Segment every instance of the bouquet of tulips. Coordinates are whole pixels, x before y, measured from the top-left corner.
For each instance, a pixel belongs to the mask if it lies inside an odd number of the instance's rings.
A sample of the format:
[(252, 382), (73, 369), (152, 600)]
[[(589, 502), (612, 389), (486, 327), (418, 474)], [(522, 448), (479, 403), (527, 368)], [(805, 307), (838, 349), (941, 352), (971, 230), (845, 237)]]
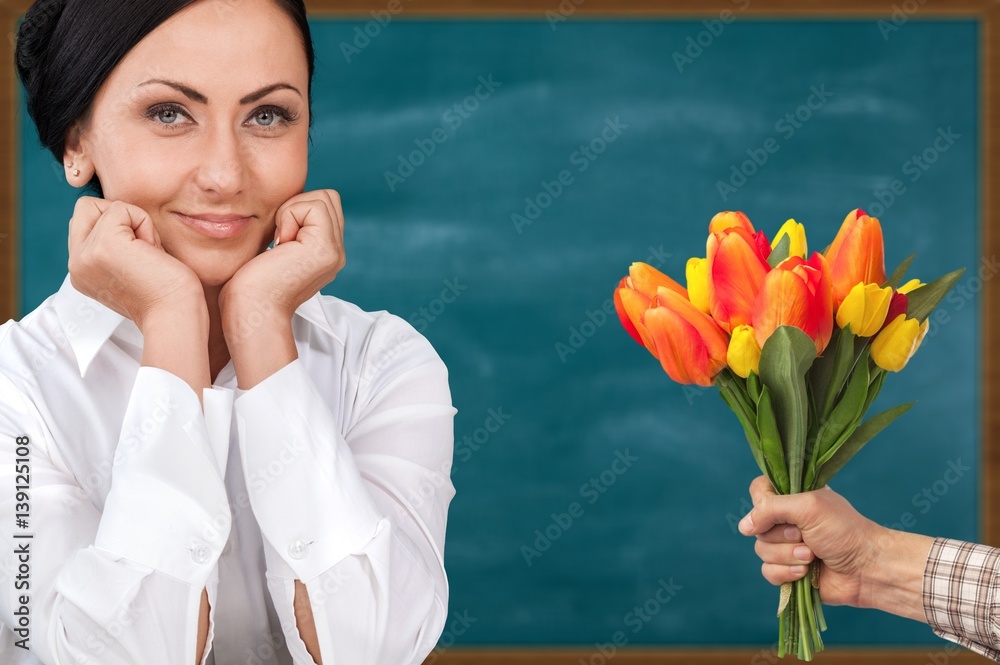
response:
[[(928, 316), (965, 270), (960, 268), (928, 284), (912, 279), (900, 285), (914, 257), (910, 256), (887, 278), (884, 263), (883, 235), (879, 221), (858, 209), (849, 212), (833, 242), (821, 253), (808, 254), (804, 226), (789, 218), (770, 242), (742, 212), (720, 212), (710, 221), (706, 258), (690, 258), (686, 266), (686, 288), (646, 263), (634, 263), (613, 294), (615, 306), (625, 330), (659, 360), (669, 377), (680, 384), (717, 385), (721, 396), (741, 423), (756, 462), (779, 495), (820, 489), (873, 437), (913, 405), (911, 401), (865, 419), (869, 407), (880, 392), (887, 372), (900, 372), (918, 348), (928, 329)], [(798, 581), (782, 584), (778, 608), (779, 626), (778, 654), (809, 660), (824, 647), (819, 631), (826, 630), (819, 593), (819, 560), (812, 561), (810, 573)]]

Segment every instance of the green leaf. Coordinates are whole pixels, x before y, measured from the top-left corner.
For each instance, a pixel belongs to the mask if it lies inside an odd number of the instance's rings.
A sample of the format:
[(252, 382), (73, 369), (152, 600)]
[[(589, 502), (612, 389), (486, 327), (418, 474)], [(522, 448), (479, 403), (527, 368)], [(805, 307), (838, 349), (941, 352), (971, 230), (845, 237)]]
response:
[(760, 437), (761, 450), (765, 460), (772, 472), (774, 480), (773, 484), (778, 494), (788, 494), (790, 489), (788, 471), (770, 394), (769, 390), (765, 384), (762, 389), (758, 403), (757, 420), (757, 426)]
[(755, 422), (752, 422), (732, 393), (731, 389), (720, 384), (718, 393), (737, 417), (742, 426), (753, 456), (762, 473), (768, 476), (774, 486), (774, 478), (765, 463)]
[(880, 392), (888, 372), (880, 368), (876, 365), (871, 372), (871, 377), (868, 390), (868, 395), (861, 415), (862, 419)]
[(897, 289), (916, 255), (916, 253), (914, 253), (901, 262), (887, 279), (881, 286), (881, 288), (890, 287)]
[(906, 294), (908, 299), (907, 317), (916, 319), (922, 323), (934, 309), (941, 300), (954, 285), (964, 272), (965, 268), (961, 268), (947, 274), (928, 284)]
[(771, 251), (767, 261), (771, 268), (775, 267), (783, 260), (788, 258), (790, 250), (790, 236), (786, 233), (781, 236), (781, 237), (777, 244)]
[(761, 386), (759, 377), (755, 372), (751, 370), (747, 379), (747, 387), (750, 398), (755, 404), (758, 402), (761, 392)]
[(821, 467), (833, 454), (835, 445), (849, 428), (853, 428), (860, 419), (868, 396), (869, 380), (867, 357), (863, 362), (859, 362), (849, 381), (843, 396), (831, 413), (828, 419), (821, 423), (818, 438), (818, 460), (816, 464)]
[(792, 326), (780, 326), (769, 336), (762, 349), (759, 368), (762, 384), (769, 389), (788, 467), (790, 493), (801, 492), (805, 446), (808, 422), (808, 401), (806, 375), (816, 357), (816, 347), (814, 342), (804, 331)]
[(911, 408), (915, 402), (911, 402), (893, 407), (870, 418), (860, 425), (830, 459), (822, 467), (818, 473), (813, 489), (819, 489), (826, 485), (832, 478), (864, 445), (898, 417)]
[(837, 346), (834, 352), (830, 376), (824, 390), (824, 396), (822, 401), (823, 407), (819, 414), (821, 422), (827, 419), (850, 371), (855, 364), (855, 336), (849, 326), (840, 330), (837, 340)]

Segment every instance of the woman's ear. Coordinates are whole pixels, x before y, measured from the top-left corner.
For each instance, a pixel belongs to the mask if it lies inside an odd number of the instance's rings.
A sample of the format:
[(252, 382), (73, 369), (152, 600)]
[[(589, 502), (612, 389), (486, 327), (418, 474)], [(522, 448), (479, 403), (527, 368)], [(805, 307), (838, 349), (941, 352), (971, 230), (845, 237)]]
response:
[(67, 132), (63, 162), (68, 183), (72, 186), (78, 188), (82, 187), (90, 181), (94, 173), (94, 167), (91, 161), (85, 154), (82, 147), (82, 138), (79, 122), (75, 122)]

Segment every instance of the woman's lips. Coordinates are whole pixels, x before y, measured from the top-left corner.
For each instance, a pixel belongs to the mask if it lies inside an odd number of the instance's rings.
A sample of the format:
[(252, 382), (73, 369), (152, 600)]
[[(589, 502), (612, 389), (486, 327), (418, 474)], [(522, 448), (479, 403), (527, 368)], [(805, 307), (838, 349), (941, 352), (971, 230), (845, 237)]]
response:
[(204, 235), (214, 238), (229, 238), (237, 235), (250, 225), (253, 217), (223, 216), (190, 217), (181, 213), (174, 213), (188, 225)]

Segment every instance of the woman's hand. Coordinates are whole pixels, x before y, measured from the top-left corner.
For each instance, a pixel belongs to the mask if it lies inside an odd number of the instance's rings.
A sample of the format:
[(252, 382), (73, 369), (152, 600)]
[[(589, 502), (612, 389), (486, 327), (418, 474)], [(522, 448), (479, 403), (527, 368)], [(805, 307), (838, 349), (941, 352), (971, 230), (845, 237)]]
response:
[(343, 238), (344, 221), (340, 196), (335, 190), (325, 189), (298, 194), (281, 205), (276, 212), (276, 246), (258, 255), (242, 266), (222, 288), (219, 300), (227, 340), (232, 334), (244, 337), (255, 322), (268, 321), (288, 323), (297, 308), (335, 278), (346, 261)]
[(159, 235), (146, 211), (128, 203), (83, 196), (78, 199), (69, 226), (69, 252), (68, 271), (74, 288), (133, 321), (142, 330), (147, 315), (156, 308), (167, 310), (178, 304), (204, 298), (200, 280), (190, 268), (163, 250)]
[(763, 561), (762, 574), (771, 583), (777, 585), (802, 578), (808, 571), (808, 565), (815, 557), (821, 559), (820, 596), (823, 604), (865, 607), (870, 566), (877, 565), (875, 553), (879, 551), (879, 540), (887, 530), (858, 513), (848, 501), (828, 487), (795, 495), (777, 495), (765, 475), (754, 479), (749, 488), (755, 508), (738, 524), (743, 535), (757, 535), (755, 550)]

